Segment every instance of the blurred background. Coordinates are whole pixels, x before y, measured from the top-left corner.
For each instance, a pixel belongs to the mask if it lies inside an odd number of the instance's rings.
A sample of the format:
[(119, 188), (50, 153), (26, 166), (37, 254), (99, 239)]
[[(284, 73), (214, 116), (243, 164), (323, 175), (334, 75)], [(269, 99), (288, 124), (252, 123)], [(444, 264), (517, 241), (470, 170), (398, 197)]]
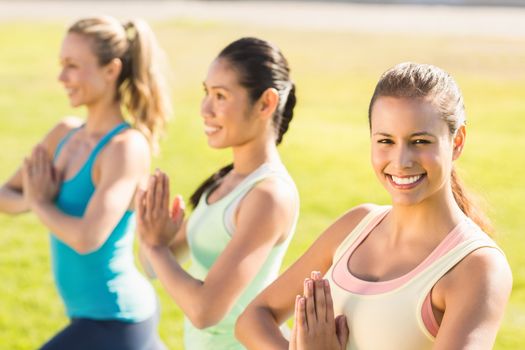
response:
[[(0, 181), (6, 181), (30, 150), (53, 125), (66, 115), (84, 116), (85, 110), (70, 110), (66, 95), (57, 80), (59, 69), (58, 52), (67, 25), (81, 17), (107, 13), (123, 20), (140, 16), (151, 24), (167, 57), (175, 113), (162, 144), (162, 153), (152, 162), (171, 176), (172, 193), (181, 193), (187, 198), (200, 182), (230, 159), (230, 152), (208, 149), (199, 112), (203, 81), (209, 64), (226, 44), (243, 36), (256, 36), (274, 42), (288, 58), (297, 87), (298, 102), (290, 128), (280, 149), (283, 159), (298, 186), (301, 197), (301, 214), (297, 231), (285, 259), (283, 269), (300, 256), (324, 228), (349, 208), (363, 202), (388, 203), (388, 196), (376, 180), (370, 165), (367, 114), (368, 103), (380, 74), (398, 62), (413, 61), (437, 65), (453, 75), (462, 89), (467, 109), (468, 127), (467, 146), (457, 165), (465, 183), (481, 197), (497, 231), (497, 240), (506, 253), (514, 273), (514, 290), (494, 349), (503, 350), (525, 349), (525, 247), (523, 235), (525, 224), (525, 156), (525, 0), (461, 0), (424, 1), (293, 1), (22, 1), (0, 2)], [(48, 234), (31, 213), (17, 217), (0, 216), (0, 349), (20, 350), (35, 349), (67, 323), (50, 271)], [(182, 314), (155, 280), (162, 307), (160, 334), (170, 349), (182, 349)]]

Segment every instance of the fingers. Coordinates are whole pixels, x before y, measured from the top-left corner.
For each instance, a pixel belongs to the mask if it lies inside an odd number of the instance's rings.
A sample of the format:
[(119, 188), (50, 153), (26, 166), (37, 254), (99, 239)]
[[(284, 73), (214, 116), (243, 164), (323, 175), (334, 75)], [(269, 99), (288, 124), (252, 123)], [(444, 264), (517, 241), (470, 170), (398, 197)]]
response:
[(171, 216), (172, 221), (176, 224), (179, 225), (181, 224), (185, 214), (185, 204), (183, 199), (181, 195), (176, 195), (175, 197), (172, 205)]
[(157, 169), (155, 173), (155, 180), (156, 178), (155, 185), (154, 201), (153, 205), (152, 210), (157, 214), (162, 211), (163, 207), (162, 208), (163, 202), (163, 198), (165, 191), (165, 183), (163, 174)]
[(22, 170), (23, 176), (28, 176), (30, 171), (30, 158), (26, 157), (25, 157), (22, 164)]
[(27, 156), (23, 161), (22, 166), (22, 175), (23, 191), (26, 195), (29, 191), (29, 180), (31, 167), (30, 166), (30, 160)]
[(306, 313), (307, 303), (306, 298), (301, 296), (297, 296), (296, 299), (295, 326), (296, 324), (296, 342), (298, 345), (302, 343), (301, 340), (305, 339), (309, 329), (308, 326), (307, 316)]
[(44, 146), (38, 145), (36, 148), (37, 155), (38, 171), (39, 173), (46, 181), (53, 182), (53, 167), (52, 163)]
[(165, 174), (166, 173), (160, 172), (160, 176), (162, 180), (162, 190), (161, 207), (162, 211), (168, 211), (169, 209), (170, 190), (169, 189), (169, 177)]
[[(141, 212), (138, 219), (142, 220), (141, 225), (142, 237), (146, 243), (153, 245), (168, 245), (171, 241), (178, 230), (178, 226), (175, 227), (176, 222), (171, 222), (170, 217), (169, 201), (170, 197), (169, 186), (169, 177), (164, 173), (157, 169), (148, 179), (147, 189), (144, 193), (138, 189), (137, 196), (136, 208)], [(183, 210), (179, 217), (183, 218)]]
[(315, 271), (311, 273), (311, 277), (314, 283), (314, 292), (315, 308), (315, 312), (317, 316), (317, 320), (320, 322), (328, 322), (326, 315), (327, 314), (326, 309), (326, 303), (324, 287), (324, 282), (319, 271)]
[(144, 210), (145, 208), (144, 218), (150, 222), (152, 221), (152, 214), (154, 210), (155, 202), (156, 181), (156, 177), (154, 174), (150, 176), (148, 180), (148, 184), (145, 196), (145, 205)]
[(308, 278), (304, 282), (304, 298), (306, 314), (306, 321), (308, 326), (312, 327), (317, 320), (315, 308), (314, 287), (314, 281)]
[(148, 182), (147, 199), (147, 203), (148, 211), (152, 214), (156, 214), (163, 213), (168, 210), (169, 206), (169, 180), (168, 176), (164, 173), (157, 169), (154, 174), (150, 175)]
[(39, 144), (33, 148), (31, 159), (33, 166), (33, 174), (38, 177), (41, 177), (47, 175), (46, 171), (48, 166), (47, 161), (48, 161), (47, 156), (47, 152), (43, 146)]
[(335, 320), (336, 330), (336, 334), (341, 348), (346, 348), (346, 344), (348, 343), (349, 335), (349, 331), (346, 319), (347, 318), (343, 315), (339, 315)]
[(334, 318), (333, 300), (331, 296), (331, 292), (330, 285), (327, 279), (324, 279), (323, 282), (324, 292), (326, 304), (326, 319), (330, 324)]
[(321, 273), (317, 271), (312, 271), (310, 278), (305, 278), (303, 289), (304, 296), (300, 296), (296, 297), (295, 310), (295, 321), (290, 348), (304, 349), (308, 348), (317, 349), (326, 346), (330, 348), (338, 348), (345, 349), (348, 341), (349, 333), (345, 316), (340, 316), (334, 320), (334, 312), (330, 286), (328, 280), (322, 278)]
[(40, 174), (39, 169), (39, 159), (38, 146), (35, 146), (32, 151), (31, 153), (30, 160), (30, 164), (31, 166), (29, 174), (32, 175), (38, 176)]

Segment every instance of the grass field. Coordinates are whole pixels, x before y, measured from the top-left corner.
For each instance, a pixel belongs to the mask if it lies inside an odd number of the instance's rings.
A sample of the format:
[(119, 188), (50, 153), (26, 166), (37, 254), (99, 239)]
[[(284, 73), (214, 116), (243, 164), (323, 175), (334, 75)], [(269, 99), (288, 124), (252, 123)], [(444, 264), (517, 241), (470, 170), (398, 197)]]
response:
[[(525, 39), (510, 39), (464, 36), (432, 36), (381, 34), (359, 34), (347, 32), (313, 31), (238, 26), (212, 22), (173, 21), (152, 23), (168, 56), (171, 69), (172, 94), (176, 112), (162, 145), (162, 153), (153, 163), (172, 176), (172, 190), (187, 197), (199, 182), (230, 159), (229, 151), (216, 151), (208, 149), (202, 129), (199, 108), (202, 91), (201, 84), (209, 63), (223, 46), (240, 36), (253, 35), (274, 41), (289, 59), (298, 89), (298, 104), (294, 119), (281, 147), (282, 156), (297, 184), (301, 195), (301, 215), (296, 235), (286, 256), (285, 267), (295, 260), (327, 225), (348, 208), (363, 202), (388, 203), (388, 198), (375, 179), (369, 164), (368, 146), (367, 104), (379, 75), (394, 64), (408, 60), (435, 64), (447, 70), (456, 78), (464, 93), (468, 118), (468, 136), (466, 149), (457, 166), (471, 189), (482, 195), (499, 234), (497, 240), (507, 254), (514, 273), (514, 289), (495, 348), (501, 350), (525, 349), (525, 247), (522, 236), (525, 225), (525, 158), (522, 153), (525, 148)], [(69, 109), (65, 93), (57, 82), (59, 47), (65, 24), (60, 22), (37, 23), (11, 22), (0, 25), (0, 181), (7, 179), (30, 149), (61, 117), (72, 114), (83, 115), (85, 111)], [(12, 218), (0, 214), (0, 348), (12, 350), (35, 349), (68, 322), (52, 282), (46, 229), (30, 214)], [(161, 336), (170, 349), (182, 349), (182, 317), (180, 311), (155, 281), (162, 305)]]

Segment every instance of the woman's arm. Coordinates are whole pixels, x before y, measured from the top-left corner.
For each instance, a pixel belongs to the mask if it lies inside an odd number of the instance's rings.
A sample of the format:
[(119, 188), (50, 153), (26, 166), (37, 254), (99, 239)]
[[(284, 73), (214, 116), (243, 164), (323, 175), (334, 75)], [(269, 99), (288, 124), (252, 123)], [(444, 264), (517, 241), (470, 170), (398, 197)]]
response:
[(13, 215), (23, 213), (29, 211), (29, 206), (24, 199), (22, 186), (21, 179), (21, 169), (18, 169), (15, 173), (5, 184), (0, 187), (0, 212)]
[(440, 350), (492, 349), (512, 287), (512, 274), (509, 266), (503, 255), (495, 249), (489, 248), (482, 248), (469, 255), (437, 283), (432, 292), (432, 304), (442, 305), (445, 310), (443, 319), (440, 326), (433, 349)]
[[(187, 221), (184, 221), (179, 230), (175, 233), (175, 237), (170, 245), (169, 243), (169, 248), (174, 258), (176, 259), (177, 263), (181, 265), (185, 263), (189, 257), (189, 247), (186, 240), (186, 233)], [(153, 268), (147, 258), (145, 251), (144, 243), (139, 240), (139, 259), (147, 276), (152, 279), (157, 277)]]
[(330, 267), (335, 251), (343, 240), (373, 207), (369, 205), (362, 205), (351, 210), (342, 216), (325, 231), (300, 258), (273, 283), (257, 296), (241, 315), (237, 321), (235, 332), (236, 336), (244, 346), (250, 349), (288, 349), (288, 342), (282, 335), (278, 327), (292, 315), (297, 296), (303, 294), (305, 278), (309, 278), (311, 271), (319, 271), (323, 276)]
[[(82, 218), (67, 215), (57, 208), (50, 198), (38, 199), (39, 195), (47, 186), (39, 180), (50, 176), (33, 176), (29, 174), (24, 186), (30, 187), (33, 194), (30, 200), (31, 207), (42, 223), (50, 229), (57, 237), (79, 253), (86, 254), (99, 248), (106, 240), (124, 213), (129, 207), (139, 182), (150, 166), (149, 147), (145, 139), (138, 131), (130, 130), (116, 136), (99, 155), (100, 177), (93, 195)], [(34, 164), (36, 168), (45, 168), (45, 166)]]
[[(30, 210), (29, 204), (26, 201), (23, 194), (22, 171), (22, 166), (10, 177), (10, 179), (0, 187), (0, 212), (14, 215), (26, 212)], [(45, 148), (51, 158), (54, 153), (59, 141), (71, 130), (76, 127), (81, 125), (82, 121), (76, 118), (66, 118), (59, 123), (45, 135), (39, 144)]]
[[(148, 246), (148, 258), (162, 283), (175, 301), (196, 327), (205, 328), (218, 323), (230, 310), (238, 298), (258, 272), (275, 244), (280, 241), (288, 231), (294, 219), (296, 204), (295, 194), (282, 180), (266, 179), (257, 185), (246, 195), (241, 204), (237, 216), (236, 229), (231, 240), (216, 261), (203, 281), (197, 280), (183, 270), (173, 257), (170, 250), (166, 245)], [(148, 204), (138, 210), (141, 214), (139, 219), (142, 235), (147, 236), (150, 229), (148, 223), (156, 220), (149, 214), (156, 208), (163, 213), (167, 212), (166, 203), (167, 189), (169, 185), (165, 174), (159, 173), (153, 180), (154, 184), (148, 190)]]

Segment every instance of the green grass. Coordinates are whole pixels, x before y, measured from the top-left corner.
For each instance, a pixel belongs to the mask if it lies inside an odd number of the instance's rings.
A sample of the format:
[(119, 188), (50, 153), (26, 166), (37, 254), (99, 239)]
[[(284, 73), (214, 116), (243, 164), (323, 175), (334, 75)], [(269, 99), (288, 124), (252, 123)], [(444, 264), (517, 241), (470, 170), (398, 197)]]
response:
[[(293, 77), (298, 87), (298, 104), (293, 122), (281, 148), (282, 156), (299, 188), (301, 196), (301, 215), (296, 236), (285, 258), (285, 267), (294, 261), (326, 226), (348, 208), (362, 202), (388, 202), (388, 197), (376, 181), (369, 164), (368, 146), (367, 105), (376, 81), (382, 72), (398, 62), (409, 60), (437, 64), (455, 76), (464, 93), (469, 121), (467, 147), (458, 165), (466, 183), (484, 197), (489, 206), (489, 212), (499, 233), (498, 240), (508, 256), (514, 275), (514, 289), (495, 348), (500, 350), (525, 349), (525, 340), (520, 332), (525, 328), (525, 259), (522, 230), (525, 225), (525, 210), (522, 203), (525, 196), (524, 118), (525, 114), (525, 39), (500, 39), (485, 37), (358, 34), (349, 32), (307, 31), (239, 26), (210, 22), (174, 21), (153, 24), (160, 42), (168, 54), (171, 70), (172, 94), (176, 112), (162, 145), (162, 153), (153, 163), (171, 174), (173, 191), (188, 196), (201, 180), (229, 160), (230, 152), (208, 149), (202, 130), (199, 107), (202, 90), (201, 85), (209, 63), (223, 46), (240, 36), (253, 35), (269, 39), (281, 47), (291, 64)], [(69, 109), (65, 94), (56, 80), (58, 72), (58, 51), (65, 23), (36, 23), (12, 22), (0, 24), (0, 143), (1, 155), (0, 180), (4, 181), (16, 168), (23, 157), (48, 129), (65, 115), (83, 115), (84, 111)], [(30, 214), (14, 218), (0, 215), (0, 343), (2, 348), (14, 350), (34, 349), (67, 323), (62, 305), (54, 288), (49, 265), (47, 230)], [(171, 349), (182, 348), (182, 317), (180, 311), (155, 281), (162, 305), (161, 336)]]

